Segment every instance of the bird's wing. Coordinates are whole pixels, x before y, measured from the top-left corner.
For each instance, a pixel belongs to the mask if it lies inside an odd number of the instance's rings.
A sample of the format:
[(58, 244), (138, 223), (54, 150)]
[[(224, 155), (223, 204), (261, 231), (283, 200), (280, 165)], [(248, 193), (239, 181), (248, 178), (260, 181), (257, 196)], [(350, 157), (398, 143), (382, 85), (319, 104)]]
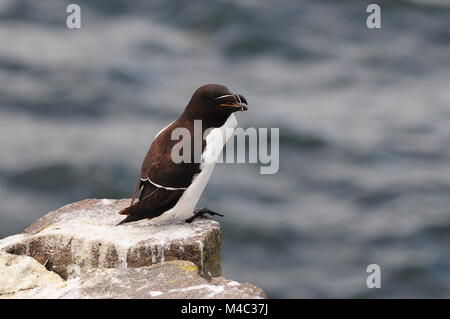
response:
[(138, 220), (143, 219), (149, 219), (160, 216), (164, 212), (175, 206), (178, 200), (183, 194), (183, 190), (170, 191), (160, 188), (156, 188), (147, 195), (137, 202), (119, 212), (119, 213), (124, 215), (128, 215), (120, 224), (124, 223)]
[[(193, 157), (191, 163), (176, 163), (172, 160), (171, 153), (172, 147), (180, 141), (170, 139), (173, 128), (170, 126), (158, 134), (153, 142), (143, 162), (141, 173), (141, 178), (136, 189), (141, 188), (140, 200), (119, 212), (120, 214), (129, 215), (122, 223), (147, 218), (153, 218), (158, 216), (175, 205), (185, 190), (191, 183), (194, 176), (200, 172), (200, 163), (193, 163)], [(202, 152), (206, 144), (203, 140), (202, 147)]]
[[(180, 142), (180, 140), (173, 140), (171, 136), (174, 129), (182, 127), (188, 129), (192, 129), (192, 122), (176, 123), (174, 122), (159, 133), (153, 142), (144, 160), (141, 171), (141, 180), (147, 180), (155, 184), (165, 187), (169, 189), (186, 188), (191, 184), (194, 175), (200, 173), (200, 164), (195, 162), (195, 153), (193, 136), (189, 142), (191, 147), (190, 162), (175, 163), (172, 158), (172, 147)], [(206, 141), (202, 140), (201, 150), (197, 151), (203, 152), (206, 145)], [(184, 154), (182, 149), (181, 154)]]

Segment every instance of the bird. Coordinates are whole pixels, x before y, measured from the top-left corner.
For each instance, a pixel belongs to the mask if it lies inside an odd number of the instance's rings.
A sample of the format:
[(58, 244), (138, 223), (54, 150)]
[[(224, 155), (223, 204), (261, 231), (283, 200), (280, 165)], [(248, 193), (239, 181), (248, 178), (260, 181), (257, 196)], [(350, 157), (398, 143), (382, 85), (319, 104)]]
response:
[[(219, 84), (206, 84), (198, 88), (179, 117), (160, 131), (155, 137), (143, 161), (140, 176), (131, 197), (131, 201), (129, 206), (119, 211), (120, 215), (128, 215), (118, 225), (149, 218), (153, 223), (182, 222), (191, 223), (197, 218), (207, 214), (211, 216), (224, 216), (207, 208), (197, 209), (196, 206), (210, 178), (222, 148), (233, 134), (238, 124), (234, 112), (248, 110), (248, 103), (244, 96), (238, 93), (232, 93), (226, 86)], [(191, 137), (188, 146), (195, 150), (191, 154), (182, 152), (189, 160), (178, 161), (173, 159), (173, 148), (180, 142), (172, 137), (177, 129), (187, 130)], [(201, 120), (201, 132), (195, 131), (195, 123)], [(200, 144), (194, 140), (201, 138)], [(139, 196), (138, 202), (136, 199), (138, 192)]]

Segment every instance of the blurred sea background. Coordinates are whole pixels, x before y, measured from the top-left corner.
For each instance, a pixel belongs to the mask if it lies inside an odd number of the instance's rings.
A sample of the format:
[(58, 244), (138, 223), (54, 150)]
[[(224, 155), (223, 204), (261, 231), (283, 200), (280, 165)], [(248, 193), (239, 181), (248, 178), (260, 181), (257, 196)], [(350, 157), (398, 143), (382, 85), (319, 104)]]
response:
[[(199, 1), (163, 0), (76, 0), (0, 0), (0, 237), (18, 233), (37, 218), (68, 203), (88, 198), (127, 198), (133, 190), (143, 157), (156, 133), (178, 116), (197, 87), (206, 83), (222, 83), (247, 97), (250, 111), (236, 115), (242, 127), (280, 128), (280, 171), (274, 175), (261, 175), (257, 164), (218, 164), (199, 205), (224, 213), (222, 264), (225, 277), (250, 282), (264, 289), (270, 298), (347, 298), (450, 297), (450, 2), (442, 0), (376, 1), (382, 7), (382, 30), (369, 30), (366, 26), (368, 1), (294, 0), (281, 1), (233, 0)], [(66, 6), (73, 1), (82, 8), (82, 30), (66, 29)], [(382, 271), (382, 289), (366, 288), (366, 266), (379, 263)]]

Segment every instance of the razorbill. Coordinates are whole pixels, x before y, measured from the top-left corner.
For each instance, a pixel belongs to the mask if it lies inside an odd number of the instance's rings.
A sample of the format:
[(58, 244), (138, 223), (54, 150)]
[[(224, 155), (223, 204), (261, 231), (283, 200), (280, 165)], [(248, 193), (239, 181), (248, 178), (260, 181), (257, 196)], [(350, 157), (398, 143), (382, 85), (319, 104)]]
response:
[[(234, 112), (247, 110), (247, 101), (242, 95), (230, 92), (225, 86), (216, 84), (207, 84), (197, 89), (182, 114), (173, 122), (159, 132), (152, 143), (143, 161), (140, 178), (133, 193), (130, 206), (120, 211), (119, 214), (128, 215), (120, 224), (143, 219), (150, 219), (156, 223), (172, 221), (182, 221), (191, 222), (196, 218), (205, 214), (220, 215), (206, 208), (196, 210), (196, 205), (209, 180), (221, 150), (233, 133), (237, 123)], [(183, 161), (179, 162), (172, 159), (172, 148), (180, 142), (172, 137), (172, 132), (178, 128), (184, 128), (190, 131), (192, 150), (189, 161)], [(195, 120), (201, 120), (201, 137), (194, 129)], [(135, 198), (140, 191), (139, 200), (135, 204)], [(199, 152), (195, 152), (196, 144)], [(200, 143), (196, 142), (199, 137)]]

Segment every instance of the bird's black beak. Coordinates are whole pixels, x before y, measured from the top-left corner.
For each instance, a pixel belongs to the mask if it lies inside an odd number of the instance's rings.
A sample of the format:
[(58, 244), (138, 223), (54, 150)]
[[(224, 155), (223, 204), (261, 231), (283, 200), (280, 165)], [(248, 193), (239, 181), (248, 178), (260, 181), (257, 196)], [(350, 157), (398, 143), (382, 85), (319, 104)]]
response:
[(243, 104), (247, 104), (247, 100), (242, 95), (238, 94), (237, 94), (235, 95), (234, 96), (236, 101), (234, 102), (228, 102), (220, 104), (220, 106), (224, 106), (237, 108), (241, 111), (245, 111), (249, 109), (248, 108), (246, 105)]

